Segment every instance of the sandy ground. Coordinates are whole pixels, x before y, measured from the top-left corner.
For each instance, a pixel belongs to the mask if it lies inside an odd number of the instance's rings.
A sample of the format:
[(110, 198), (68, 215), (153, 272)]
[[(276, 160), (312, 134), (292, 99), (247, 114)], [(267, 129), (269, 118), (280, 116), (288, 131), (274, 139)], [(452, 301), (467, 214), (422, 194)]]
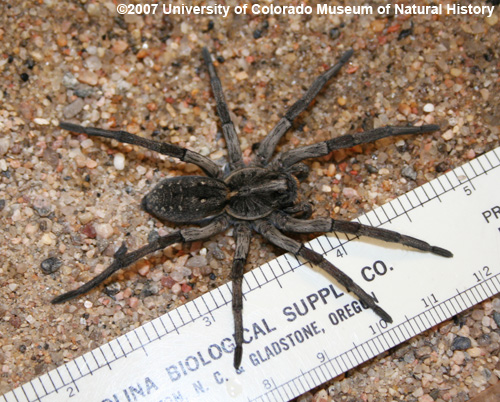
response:
[[(138, 208), (144, 192), (163, 177), (192, 174), (196, 168), (136, 147), (69, 133), (56, 127), (61, 119), (106, 128), (117, 128), (198, 151), (223, 165), (227, 155), (200, 49), (207, 45), (215, 58), (245, 157), (252, 156), (252, 144), (260, 141), (312, 81), (350, 47), (356, 51), (351, 61), (297, 120), (278, 148), (282, 150), (388, 124), (440, 124), (441, 131), (424, 136), (382, 140), (309, 162), (312, 174), (302, 188), (319, 216), (329, 215), (350, 219), (500, 145), (499, 67), (500, 14), (497, 9), (491, 17), (464, 15), (395, 15), (391, 13), (364, 15), (247, 15), (209, 16), (149, 15), (119, 16), (113, 1), (25, 1), (0, 6), (0, 393), (4, 393), (104, 343), (227, 281), (234, 243), (227, 233), (192, 245), (172, 247), (113, 277), (113, 285), (95, 290), (81, 299), (57, 307), (48, 303), (52, 297), (89, 279), (109, 264), (116, 247), (124, 240), (130, 249), (138, 248), (158, 233), (167, 233), (175, 227), (164, 226)], [(500, 312), (500, 299), (489, 300), (301, 397), (299, 401), (465, 401), (499, 380), (500, 335), (494, 312)], [(255, 237), (248, 270), (281, 253)], [(469, 349), (451, 351), (451, 344), (458, 334), (470, 339)], [(52, 257), (43, 267), (56, 272), (45, 274), (40, 263)], [(374, 9), (386, 2), (372, 1)]]

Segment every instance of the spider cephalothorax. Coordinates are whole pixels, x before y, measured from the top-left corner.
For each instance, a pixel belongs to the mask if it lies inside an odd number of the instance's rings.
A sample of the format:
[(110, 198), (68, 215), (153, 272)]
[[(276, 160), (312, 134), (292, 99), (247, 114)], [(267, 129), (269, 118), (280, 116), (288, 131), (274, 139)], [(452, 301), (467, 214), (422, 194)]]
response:
[(374, 141), (381, 138), (399, 135), (428, 133), (439, 129), (436, 125), (398, 127), (388, 126), (361, 133), (350, 134), (288, 151), (271, 158), (280, 139), (292, 125), (293, 121), (311, 102), (328, 80), (336, 74), (352, 55), (352, 50), (345, 52), (337, 63), (318, 77), (302, 98), (292, 105), (274, 128), (260, 143), (253, 159), (248, 165), (244, 164), (238, 138), (223, 95), (221, 84), (211, 60), (208, 50), (204, 47), (203, 55), (209, 74), (224, 135), (228, 149), (229, 170), (223, 170), (211, 160), (197, 153), (172, 144), (158, 142), (121, 131), (112, 131), (61, 122), (60, 127), (77, 133), (110, 138), (122, 142), (141, 146), (198, 165), (207, 176), (191, 176), (168, 178), (161, 181), (142, 200), (143, 209), (163, 221), (200, 225), (182, 229), (160, 237), (135, 251), (129, 252), (123, 244), (115, 254), (113, 263), (100, 274), (80, 287), (54, 298), (51, 303), (60, 303), (89, 291), (120, 269), (155, 251), (160, 250), (174, 243), (201, 240), (224, 231), (231, 226), (235, 226), (236, 248), (232, 266), (233, 312), (235, 324), (235, 344), (234, 365), (237, 369), (241, 365), (243, 338), (242, 302), (242, 279), (252, 231), (256, 231), (273, 244), (322, 268), (387, 322), (392, 322), (391, 317), (361, 288), (349, 277), (321, 255), (282, 233), (341, 232), (372, 237), (390, 242), (395, 242), (446, 257), (453, 256), (448, 250), (430, 245), (424, 241), (389, 230), (328, 218), (308, 219), (311, 214), (311, 204), (299, 201), (298, 182), (307, 176), (307, 167), (300, 162), (305, 159), (323, 156), (336, 149), (349, 148), (355, 145)]

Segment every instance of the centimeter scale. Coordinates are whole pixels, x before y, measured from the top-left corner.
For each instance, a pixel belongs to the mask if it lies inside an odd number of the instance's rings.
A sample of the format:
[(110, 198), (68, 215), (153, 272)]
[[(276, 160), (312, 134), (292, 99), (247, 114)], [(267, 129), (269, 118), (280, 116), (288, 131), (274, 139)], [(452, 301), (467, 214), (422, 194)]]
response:
[(394, 324), (387, 324), (318, 269), (287, 254), (247, 273), (244, 280), (244, 302), (245, 344), (242, 366), (238, 372), (232, 366), (234, 345), (232, 337), (231, 283), (224, 285), (4, 395), (0, 402), (49, 401), (121, 402), (140, 401), (287, 401), (480, 302), (500, 292), (500, 148), (497, 148), (358, 218), (360, 222), (399, 231), (453, 251), (454, 257), (449, 259), (366, 238), (355, 241), (340, 232), (320, 237), (308, 243), (313, 249), (324, 254), (378, 300), (380, 304), (394, 319)]

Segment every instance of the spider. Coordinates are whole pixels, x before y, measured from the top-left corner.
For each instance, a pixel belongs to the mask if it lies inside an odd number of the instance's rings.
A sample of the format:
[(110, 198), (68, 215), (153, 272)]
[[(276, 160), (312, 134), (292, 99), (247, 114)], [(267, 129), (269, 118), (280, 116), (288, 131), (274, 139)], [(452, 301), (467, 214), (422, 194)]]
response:
[(355, 222), (326, 218), (311, 219), (312, 207), (310, 203), (299, 201), (299, 183), (308, 176), (308, 167), (300, 161), (326, 155), (335, 150), (375, 141), (382, 138), (410, 134), (422, 134), (438, 130), (438, 125), (408, 126), (404, 127), (388, 126), (360, 133), (343, 135), (329, 140), (290, 150), (272, 157), (279, 140), (288, 131), (299, 114), (304, 111), (324, 86), (347, 62), (353, 54), (352, 48), (342, 54), (338, 62), (316, 78), (302, 98), (292, 105), (267, 136), (257, 145), (255, 155), (249, 164), (244, 162), (235, 128), (231, 120), (220, 82), (208, 50), (203, 47), (202, 55), (208, 71), (217, 109), (228, 150), (228, 169), (222, 169), (209, 158), (179, 146), (143, 138), (127, 132), (90, 128), (67, 122), (60, 122), (60, 128), (77, 133), (114, 139), (120, 142), (136, 145), (197, 165), (207, 175), (165, 178), (142, 198), (141, 207), (159, 220), (179, 224), (196, 224), (198, 227), (187, 227), (163, 236), (130, 253), (123, 243), (114, 255), (112, 264), (101, 273), (78, 288), (55, 297), (51, 303), (60, 303), (85, 293), (97, 286), (118, 270), (127, 267), (149, 254), (173, 244), (203, 240), (222, 232), (233, 225), (235, 237), (235, 251), (232, 264), (232, 308), (234, 319), (234, 366), (237, 370), (241, 365), (243, 350), (243, 305), (242, 280), (253, 230), (276, 246), (320, 267), (355, 295), (385, 321), (392, 322), (390, 315), (376, 303), (374, 299), (343, 272), (323, 256), (282, 232), (309, 233), (338, 231), (359, 236), (366, 236), (411, 247), (445, 257), (453, 257), (451, 252), (418, 239), (385, 229), (372, 227)]

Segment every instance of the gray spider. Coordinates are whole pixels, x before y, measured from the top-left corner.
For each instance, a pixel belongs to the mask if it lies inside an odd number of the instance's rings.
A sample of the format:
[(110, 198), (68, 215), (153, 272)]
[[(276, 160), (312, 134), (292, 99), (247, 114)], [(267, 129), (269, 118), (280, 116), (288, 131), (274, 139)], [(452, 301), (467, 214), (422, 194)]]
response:
[(203, 47), (202, 54), (208, 70), (217, 110), (228, 149), (229, 165), (228, 173), (209, 159), (197, 153), (172, 144), (150, 140), (122, 131), (112, 131), (95, 128), (89, 128), (62, 121), (59, 127), (73, 132), (114, 139), (120, 142), (138, 145), (151, 150), (195, 164), (205, 172), (206, 176), (191, 176), (168, 178), (161, 181), (142, 199), (142, 209), (161, 220), (179, 224), (196, 224), (200, 227), (188, 227), (161, 237), (130, 253), (124, 244), (116, 251), (112, 265), (81, 287), (53, 298), (52, 303), (60, 303), (85, 293), (100, 284), (118, 270), (127, 267), (147, 255), (175, 243), (203, 240), (222, 232), (231, 226), (235, 228), (236, 246), (232, 267), (232, 281), (235, 350), (234, 357), (234, 368), (241, 366), (243, 338), (242, 301), (242, 281), (252, 230), (257, 232), (276, 246), (319, 266), (355, 295), (385, 321), (392, 322), (390, 315), (377, 305), (373, 297), (368, 294), (349, 277), (321, 255), (283, 233), (341, 232), (375, 238), (408, 246), (445, 257), (452, 257), (452, 253), (442, 248), (430, 245), (424, 241), (389, 230), (363, 225), (359, 223), (328, 218), (310, 219), (312, 207), (309, 203), (299, 201), (299, 182), (307, 177), (308, 169), (301, 161), (329, 154), (333, 150), (345, 148), (391, 136), (428, 133), (439, 129), (437, 125), (399, 127), (389, 126), (351, 135), (346, 135), (288, 151), (271, 158), (280, 139), (288, 130), (298, 115), (305, 110), (323, 87), (341, 68), (353, 54), (353, 49), (346, 51), (337, 63), (318, 77), (300, 100), (293, 104), (277, 124), (258, 146), (252, 162), (248, 165), (243, 162), (239, 141), (224, 98), (221, 85), (208, 50)]

